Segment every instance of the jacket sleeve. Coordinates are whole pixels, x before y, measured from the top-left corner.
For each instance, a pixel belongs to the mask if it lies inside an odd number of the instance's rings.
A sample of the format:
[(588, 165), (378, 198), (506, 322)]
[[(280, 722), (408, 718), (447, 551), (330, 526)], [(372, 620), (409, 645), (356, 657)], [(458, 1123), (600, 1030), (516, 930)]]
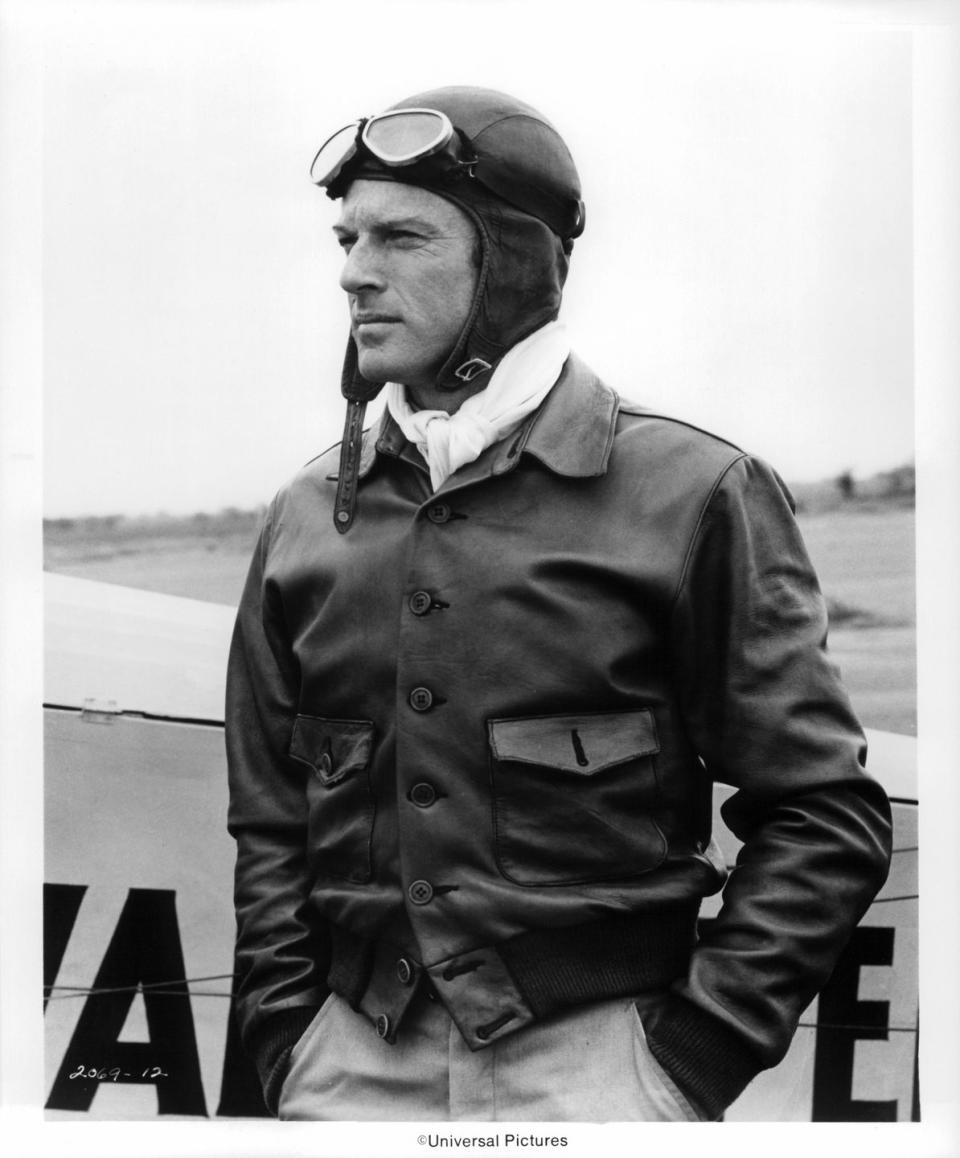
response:
[(867, 746), (837, 673), (826, 653), (827, 616), (824, 601), (796, 524), (789, 494), (774, 472), (762, 462), (744, 456), (726, 470), (706, 503), (688, 555), (671, 623), (671, 653), (686, 726), (711, 778), (737, 787), (722, 815), (743, 846), (724, 892), (721, 912), (701, 937), (685, 981), (645, 1022), (652, 1052), (711, 1117), (717, 1117), (759, 1070), (778, 1063), (786, 1052), (802, 1012), (827, 981), (848, 938), (887, 877), (892, 823), (884, 790), (863, 770)]
[(229, 782), (228, 830), (238, 843), (234, 894), (237, 925), (236, 964), (236, 1009), (242, 1040), (257, 1064), (268, 1108), (275, 1112), (290, 1050), (329, 993), (325, 983), (329, 953), (327, 938), (309, 914), (308, 898), (306, 770), (287, 754), (298, 701), (298, 668), (289, 646), (280, 595), (264, 577), (274, 511), (271, 506), (252, 561), (239, 608), (228, 661), (225, 723)]

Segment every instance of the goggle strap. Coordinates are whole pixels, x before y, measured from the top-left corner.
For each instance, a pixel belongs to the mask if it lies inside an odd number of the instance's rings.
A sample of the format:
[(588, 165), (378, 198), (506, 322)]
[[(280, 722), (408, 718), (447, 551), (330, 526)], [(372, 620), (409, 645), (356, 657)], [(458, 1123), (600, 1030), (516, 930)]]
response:
[(513, 183), (494, 174), (493, 178), (480, 161), (475, 178), (492, 192), (517, 208), (542, 220), (563, 239), (574, 239), (582, 234), (585, 221), (583, 201), (578, 201), (575, 206), (573, 201), (561, 198), (530, 184)]

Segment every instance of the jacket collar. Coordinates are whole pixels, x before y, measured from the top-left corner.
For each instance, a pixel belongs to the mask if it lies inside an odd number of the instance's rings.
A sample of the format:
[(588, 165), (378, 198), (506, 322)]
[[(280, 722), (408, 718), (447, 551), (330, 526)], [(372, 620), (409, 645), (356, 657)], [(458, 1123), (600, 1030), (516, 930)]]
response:
[[(461, 468), (448, 482), (452, 488), (491, 474), (498, 475), (513, 469), (523, 452), (531, 455), (557, 474), (566, 477), (598, 477), (606, 472), (612, 447), (620, 400), (576, 354), (570, 354), (557, 382), (540, 406), (513, 435), (484, 451), (476, 461)], [(409, 444), (390, 412), (385, 410), (375, 437), (367, 437), (362, 448), (359, 472), (361, 480), (370, 472), (378, 453), (405, 460), (425, 470), (425, 465), (418, 451)]]

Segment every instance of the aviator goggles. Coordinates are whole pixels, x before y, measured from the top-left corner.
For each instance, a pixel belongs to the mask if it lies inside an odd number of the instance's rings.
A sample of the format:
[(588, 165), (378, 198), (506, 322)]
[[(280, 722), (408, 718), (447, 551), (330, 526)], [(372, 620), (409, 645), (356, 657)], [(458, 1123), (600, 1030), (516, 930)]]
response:
[[(404, 168), (432, 158), (438, 173), (448, 176), (454, 173), (474, 178), (495, 194), (545, 222), (561, 237), (576, 238), (584, 229), (583, 202), (566, 202), (544, 190), (536, 190), (528, 183), (512, 180), (487, 160), (482, 161), (472, 149), (469, 139), (442, 111), (425, 108), (402, 108), (355, 121), (339, 129), (322, 144), (311, 165), (310, 176), (315, 185), (331, 190), (347, 166), (362, 149), (387, 168)], [(482, 171), (479, 175), (474, 169), (479, 165)]]
[(475, 156), (462, 160), (456, 157), (455, 149), (447, 150), (455, 135), (455, 129), (446, 114), (436, 110), (414, 108), (390, 111), (350, 123), (337, 131), (321, 146), (312, 163), (310, 173), (312, 182), (324, 188), (331, 186), (362, 147), (386, 167), (402, 167), (411, 165), (446, 150), (451, 163), (468, 167), (476, 161)]

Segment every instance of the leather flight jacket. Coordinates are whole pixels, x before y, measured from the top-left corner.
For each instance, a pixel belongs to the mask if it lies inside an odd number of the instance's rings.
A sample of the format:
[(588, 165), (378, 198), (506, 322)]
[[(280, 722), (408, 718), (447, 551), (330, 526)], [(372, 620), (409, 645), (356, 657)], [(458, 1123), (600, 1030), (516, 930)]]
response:
[[(549, 396), (512, 436), (486, 450), (432, 493), (426, 465), (387, 413), (363, 444), (356, 521), (348, 536), (335, 533), (331, 517), (337, 486), (337, 448), (311, 462), (279, 493), (268, 511), (241, 601), (229, 664), (226, 715), (230, 786), (229, 828), (236, 840), (238, 1014), (244, 1040), (258, 1062), (268, 1104), (275, 1108), (288, 1052), (332, 989), (368, 1017), (388, 1044), (402, 1035), (404, 1014), (418, 988), (429, 985), (474, 1050), (573, 1005), (663, 987), (670, 993), (643, 1021), (651, 1050), (706, 1116), (717, 1117), (758, 1071), (783, 1058), (803, 1010), (829, 977), (844, 943), (885, 879), (890, 855), (890, 812), (883, 790), (864, 770), (865, 741), (825, 649), (826, 610), (782, 481), (764, 463), (689, 425), (625, 404), (573, 355)], [(734, 786), (723, 819), (744, 844), (730, 877), (711, 835), (713, 781)], [(723, 888), (723, 910), (697, 935), (699, 901)]]

